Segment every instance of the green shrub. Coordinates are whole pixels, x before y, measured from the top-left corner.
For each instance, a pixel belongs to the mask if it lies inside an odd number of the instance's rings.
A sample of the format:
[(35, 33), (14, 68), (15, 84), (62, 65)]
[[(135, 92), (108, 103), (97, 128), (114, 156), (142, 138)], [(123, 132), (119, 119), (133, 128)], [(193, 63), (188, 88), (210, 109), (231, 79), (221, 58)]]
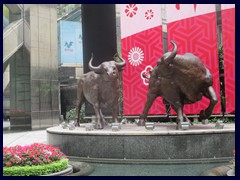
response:
[(208, 121), (210, 122), (208, 123), (216, 123), (219, 119), (215, 117), (211, 118), (210, 117)]
[(55, 161), (49, 164), (46, 164), (34, 166), (28, 166), (30, 165), (24, 166), (18, 166), (4, 167), (3, 170), (3, 175), (6, 176), (32, 176), (45, 175), (62, 171), (68, 167), (68, 159), (64, 158), (63, 158), (59, 161)]
[[(66, 121), (69, 122), (72, 120), (75, 120), (76, 110), (76, 108), (74, 108), (70, 110), (66, 113)], [(84, 119), (85, 113), (85, 104), (83, 104), (80, 111), (80, 123), (84, 123), (88, 121)]]
[(223, 121), (225, 123), (234, 123), (235, 122), (235, 118), (225, 117), (217, 117), (219, 118), (215, 117), (211, 117), (213, 118), (209, 118), (209, 123), (215, 123), (219, 120)]
[(74, 108), (70, 110), (66, 113), (66, 118), (67, 122), (71, 122), (69, 121), (74, 120), (76, 112), (76, 108)]
[(4, 4), (3, 6), (3, 15), (7, 18), (9, 19), (9, 10)]

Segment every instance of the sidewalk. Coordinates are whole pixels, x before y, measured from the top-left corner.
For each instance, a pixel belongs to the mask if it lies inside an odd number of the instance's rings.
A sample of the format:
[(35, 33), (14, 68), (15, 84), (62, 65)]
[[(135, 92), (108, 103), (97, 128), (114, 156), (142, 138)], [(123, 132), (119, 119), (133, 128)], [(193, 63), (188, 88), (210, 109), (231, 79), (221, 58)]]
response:
[(33, 130), (18, 132), (9, 132), (8, 127), (9, 129), (10, 123), (6, 121), (4, 122), (3, 123), (3, 146), (11, 146), (20, 145), (24, 146), (25, 145), (29, 145), (33, 143), (47, 143), (47, 135), (46, 130)]
[(10, 121), (4, 121), (3, 119), (3, 130), (8, 130), (10, 127)]

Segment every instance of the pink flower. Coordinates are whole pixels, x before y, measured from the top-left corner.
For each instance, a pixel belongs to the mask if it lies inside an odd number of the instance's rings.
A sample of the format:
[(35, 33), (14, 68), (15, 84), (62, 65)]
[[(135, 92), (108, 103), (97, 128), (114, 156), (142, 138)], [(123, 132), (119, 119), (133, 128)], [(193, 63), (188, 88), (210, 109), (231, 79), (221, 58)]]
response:
[(125, 11), (126, 15), (130, 17), (131, 19), (135, 14), (136, 16), (136, 13), (138, 9), (139, 8), (135, 5), (137, 4), (129, 4), (128, 6), (127, 4)]
[(5, 165), (8, 167), (12, 165), (11, 162), (9, 162)]
[(29, 146), (19, 146), (19, 145), (11, 147), (3, 147), (3, 165), (5, 166), (24, 165), (32, 165), (30, 164), (38, 165), (43, 163), (51, 163), (52, 161), (56, 161), (66, 157), (66, 155), (61, 152), (59, 148), (44, 144), (36, 143), (33, 144)]

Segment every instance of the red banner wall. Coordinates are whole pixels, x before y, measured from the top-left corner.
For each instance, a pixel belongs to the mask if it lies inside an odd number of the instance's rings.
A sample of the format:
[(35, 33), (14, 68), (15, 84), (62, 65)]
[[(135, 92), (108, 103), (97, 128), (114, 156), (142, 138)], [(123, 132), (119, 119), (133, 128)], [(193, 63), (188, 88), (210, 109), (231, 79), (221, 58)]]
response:
[[(156, 27), (136, 34), (130, 37), (122, 39), (122, 57), (125, 59), (129, 59), (126, 66), (123, 72), (123, 86), (124, 92), (123, 90), (124, 114), (127, 115), (138, 115), (142, 113), (146, 100), (148, 88), (148, 82), (144, 79), (141, 78), (141, 73), (144, 71), (148, 71), (155, 66), (157, 61), (162, 55), (162, 46), (163, 48), (162, 39), (162, 30), (161, 25), (160, 27)], [(149, 111), (149, 114), (165, 114), (165, 107), (162, 103), (162, 98), (158, 98), (154, 103), (152, 107)], [(134, 66), (131, 62), (131, 57), (128, 56), (132, 54), (134, 59), (134, 56), (139, 57), (141, 50), (144, 55), (143, 61), (140, 65)]]
[[(123, 108), (124, 115), (138, 115), (142, 113), (147, 98), (148, 84), (147, 80), (142, 77), (141, 75), (144, 71), (148, 71), (155, 66), (157, 61), (162, 55), (163, 50), (162, 37), (161, 14), (161, 5), (133, 4), (122, 4), (121, 7), (121, 35), (122, 57), (128, 61), (124, 69), (123, 74), (123, 102), (124, 110)], [(165, 114), (165, 105), (162, 104), (162, 98), (158, 98), (154, 103), (152, 107), (149, 112), (149, 114)]]
[(223, 43), (224, 63), (224, 69), (225, 87), (226, 107), (226, 113), (234, 113), (235, 111), (235, 5), (224, 5), (226, 4), (222, 5), (222, 37)]
[[(133, 4), (121, 4), (121, 38), (122, 54), (123, 58), (127, 60), (127, 64), (123, 72), (123, 95), (124, 107), (123, 111), (124, 115), (138, 115), (142, 113), (147, 98), (148, 84), (147, 80), (141, 76), (143, 72), (147, 72), (156, 65), (157, 60), (163, 55), (162, 28), (162, 18), (161, 5)], [(167, 22), (167, 29), (169, 46), (169, 50), (173, 49), (169, 41), (174, 40), (178, 46), (178, 53), (182, 54), (190, 52), (199, 57), (213, 75), (213, 87), (215, 90), (219, 101), (214, 110), (213, 114), (221, 114), (219, 69), (217, 41), (216, 12), (215, 4), (166, 4)], [(234, 18), (235, 9), (227, 9), (222, 11), (223, 27), (223, 39), (224, 49), (225, 71), (226, 94), (227, 100), (227, 112), (229, 113), (235, 110), (235, 79), (234, 75), (235, 61), (235, 56), (234, 52), (235, 48), (235, 36), (234, 32), (235, 24), (235, 16)], [(208, 108), (209, 100), (205, 98), (195, 104), (185, 105), (184, 110), (185, 114), (199, 114), (200, 110)], [(158, 98), (149, 111), (149, 114), (165, 114), (165, 106), (162, 102), (162, 98)], [(173, 111), (171, 113), (176, 114)]]

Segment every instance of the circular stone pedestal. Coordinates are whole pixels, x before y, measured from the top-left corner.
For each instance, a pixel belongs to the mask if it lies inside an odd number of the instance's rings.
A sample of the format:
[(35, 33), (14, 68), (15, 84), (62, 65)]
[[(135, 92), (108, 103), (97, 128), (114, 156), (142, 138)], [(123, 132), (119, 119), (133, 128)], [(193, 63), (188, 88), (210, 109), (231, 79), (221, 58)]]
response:
[(176, 124), (159, 123), (155, 123), (155, 127), (154, 130), (146, 130), (144, 126), (138, 126), (134, 124), (127, 124), (121, 125), (121, 131), (112, 131), (111, 127), (106, 127), (101, 130), (86, 131), (84, 125), (80, 125), (83, 127), (77, 127), (73, 130), (63, 129), (59, 126), (50, 128), (47, 129), (47, 139), (49, 144), (59, 147), (64, 153), (70, 156), (85, 158), (93, 158), (114, 159), (127, 160), (131, 159), (136, 160), (164, 160), (167, 162), (170, 160), (180, 160), (184, 159), (190, 160), (226, 158), (232, 156), (232, 150), (235, 149), (235, 124), (224, 124), (224, 129), (215, 129), (215, 124), (206, 124), (208, 125), (196, 124), (190, 126), (189, 130), (176, 130)]

